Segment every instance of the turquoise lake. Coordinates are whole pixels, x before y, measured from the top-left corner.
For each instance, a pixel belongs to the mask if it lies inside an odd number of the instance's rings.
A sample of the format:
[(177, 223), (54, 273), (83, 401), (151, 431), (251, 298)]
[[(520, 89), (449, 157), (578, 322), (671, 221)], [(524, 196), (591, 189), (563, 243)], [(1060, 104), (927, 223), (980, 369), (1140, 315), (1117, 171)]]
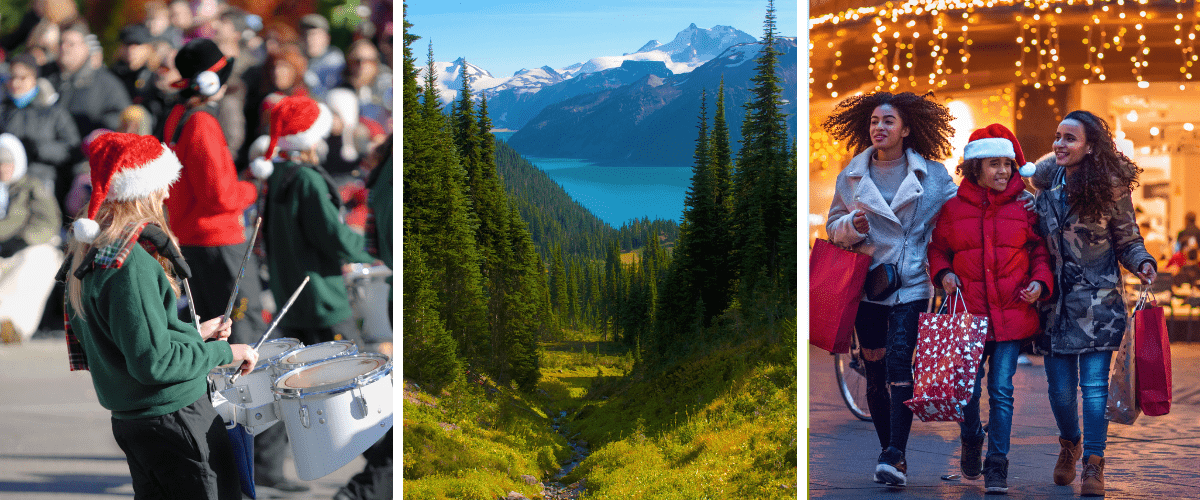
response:
[[(569, 195), (605, 222), (617, 228), (629, 220), (642, 218), (682, 220), (682, 213), (686, 191), (691, 185), (692, 167), (630, 166), (610, 166), (587, 160), (564, 158), (544, 158), (524, 156), (533, 164), (562, 186)], [(498, 139), (505, 139), (513, 133), (493, 133)]]

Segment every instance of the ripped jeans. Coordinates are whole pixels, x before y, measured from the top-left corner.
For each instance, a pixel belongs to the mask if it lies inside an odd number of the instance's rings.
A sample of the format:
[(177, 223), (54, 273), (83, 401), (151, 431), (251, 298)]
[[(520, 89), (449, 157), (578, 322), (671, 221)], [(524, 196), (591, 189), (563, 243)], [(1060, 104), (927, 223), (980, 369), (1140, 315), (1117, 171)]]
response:
[(855, 324), (860, 350), (887, 348), (883, 360), (866, 361), (868, 404), (882, 449), (893, 447), (902, 452), (906, 450), (913, 417), (911, 410), (903, 402), (913, 397), (913, 373), (912, 360), (918, 337), (918, 325), (919, 313), (927, 311), (929, 299), (924, 299), (890, 306), (861, 301)]

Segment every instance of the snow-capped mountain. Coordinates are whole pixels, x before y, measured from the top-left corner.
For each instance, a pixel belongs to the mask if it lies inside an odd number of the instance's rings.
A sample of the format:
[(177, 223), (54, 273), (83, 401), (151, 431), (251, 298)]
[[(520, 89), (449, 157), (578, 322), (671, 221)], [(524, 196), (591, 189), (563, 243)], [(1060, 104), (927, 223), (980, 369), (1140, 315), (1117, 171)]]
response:
[(535, 93), (543, 88), (563, 81), (566, 77), (549, 66), (533, 69), (523, 69), (518, 71), (510, 78), (498, 85), (486, 89), (490, 98), (501, 92), (509, 91), (516, 94)]
[[(478, 94), (481, 89), (486, 89), (501, 85), (513, 78), (498, 78), (493, 76), (486, 70), (467, 62), (465, 58), (461, 57), (452, 62), (434, 62), (436, 82), (439, 96), (442, 102), (449, 102), (457, 98), (459, 92), (462, 88), (462, 67), (466, 66), (468, 76), (471, 80), (471, 89), (474, 94)], [(418, 82), (423, 82), (425, 68), (422, 68), (418, 75)]]
[[(660, 44), (656, 41), (649, 42), (635, 53), (641, 53), (660, 52), (669, 54), (672, 61), (689, 65), (693, 69), (719, 55), (726, 49), (732, 46), (744, 43), (752, 43), (756, 41), (754, 37), (729, 26), (715, 26), (710, 29), (700, 29), (693, 23), (686, 29), (678, 33), (672, 41), (666, 44)], [(677, 71), (672, 67), (674, 73), (683, 73), (688, 71)]]
[[(443, 102), (449, 102), (457, 98), (461, 86), (461, 68), (466, 64), (472, 90), (476, 95), (485, 94), (489, 102), (489, 111), (497, 128), (517, 129), (548, 104), (549, 95), (535, 99), (532, 95), (550, 87), (563, 85), (582, 76), (614, 70), (622, 70), (600, 79), (590, 79), (587, 84), (575, 84), (553, 91), (553, 102), (610, 87), (618, 80), (623, 84), (651, 73), (663, 76), (660, 70), (649, 69), (663, 66), (672, 74), (688, 73), (704, 64), (728, 48), (739, 44), (756, 42), (755, 37), (728, 26), (715, 26), (710, 29), (698, 28), (694, 23), (678, 33), (670, 43), (662, 44), (653, 39), (636, 51), (618, 56), (600, 56), (556, 70), (547, 66), (534, 69), (522, 69), (510, 77), (496, 77), (484, 69), (466, 62), (462, 57), (451, 63), (435, 62), (438, 93)], [(635, 75), (630, 70), (643, 72)], [(422, 68), (419, 79), (424, 77)]]
[(627, 53), (620, 56), (601, 56), (582, 63), (563, 68), (560, 72), (572, 76), (600, 71), (621, 66), (624, 61), (662, 61), (673, 74), (687, 73), (700, 66), (720, 54), (726, 49), (737, 44), (755, 42), (756, 38), (732, 27), (719, 25), (709, 29), (700, 29), (693, 22), (689, 27), (679, 32), (671, 42), (663, 45), (656, 40), (652, 40), (633, 53)]
[[(651, 73), (630, 84), (579, 95), (547, 106), (507, 141), (520, 153), (535, 156), (580, 158), (637, 165), (660, 165), (681, 166), (691, 164), (695, 146), (697, 117), (702, 92), (706, 92), (710, 116), (714, 112), (715, 94), (723, 79), (725, 86), (725, 111), (732, 145), (741, 140), (741, 125), (745, 115), (744, 104), (752, 99), (753, 78), (757, 70), (756, 60), (763, 47), (758, 42), (733, 46), (692, 72), (662, 77)], [(791, 97), (797, 94), (797, 40), (793, 37), (778, 37), (775, 46), (778, 53), (777, 75), (789, 130), (795, 132), (797, 125), (797, 105)]]

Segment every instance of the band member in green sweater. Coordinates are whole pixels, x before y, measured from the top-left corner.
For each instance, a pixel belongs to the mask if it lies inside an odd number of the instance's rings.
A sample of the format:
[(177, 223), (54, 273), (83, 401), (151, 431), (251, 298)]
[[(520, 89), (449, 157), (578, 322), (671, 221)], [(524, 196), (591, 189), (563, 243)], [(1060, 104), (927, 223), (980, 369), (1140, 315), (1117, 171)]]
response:
[(68, 249), (70, 264), (67, 269), (67, 338), (72, 370), (89, 369), (100, 405), (112, 411), (113, 435), (127, 457), (136, 498), (232, 500), (241, 498), (239, 478), (227, 433), (209, 398), (206, 376), (216, 366), (241, 366), (243, 374), (251, 372), (259, 357), (250, 345), (227, 343), (231, 325), (217, 317), (200, 325), (200, 330), (178, 318), (176, 304), (180, 291), (170, 250), (138, 237), (153, 224), (173, 238), (161, 208), (169, 187), (178, 177), (181, 166), (174, 154), (154, 137), (110, 132), (96, 139), (88, 150), (93, 190), (86, 216), (72, 223), (73, 237)]
[(339, 212), (341, 201), (329, 175), (321, 166), (316, 146), (331, 130), (333, 113), (327, 108), (308, 97), (292, 96), (283, 99), (270, 110), (270, 142), (264, 157), (252, 162), (251, 168), (256, 177), (267, 180), (263, 209), (263, 237), (265, 242), (271, 290), (277, 303), (282, 305), (307, 275), (312, 280), (298, 297), (294, 306), (279, 324), (282, 335), (299, 339), (307, 345), (339, 339), (355, 340), (363, 348), (360, 335), (354, 322), (343, 276), (343, 264), (351, 262), (369, 263), (375, 260), (364, 251), (365, 238), (350, 229), (341, 219)]

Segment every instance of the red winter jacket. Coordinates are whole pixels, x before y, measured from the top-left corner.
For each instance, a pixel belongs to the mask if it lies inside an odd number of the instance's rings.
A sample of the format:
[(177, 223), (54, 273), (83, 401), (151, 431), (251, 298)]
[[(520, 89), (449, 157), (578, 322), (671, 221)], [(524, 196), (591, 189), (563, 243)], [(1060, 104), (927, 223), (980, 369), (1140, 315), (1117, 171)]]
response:
[(1026, 208), (1018, 196), (1025, 187), (1016, 171), (1004, 192), (996, 192), (964, 179), (959, 188), (957, 196), (945, 203), (938, 217), (928, 249), (929, 268), (935, 286), (941, 287), (941, 278), (950, 270), (959, 277), (968, 311), (974, 314), (986, 314), (989, 319), (988, 340), (1005, 341), (1019, 340), (1033, 336), (1040, 331), (1039, 316), (1035, 306), (1022, 300), (1018, 293), (1033, 281), (1040, 281), (1044, 287), (1040, 300), (1047, 300), (1052, 294), (1054, 281), (1049, 262), (1049, 255), (1043, 240), (1035, 231), (1037, 216)]
[[(179, 180), (171, 186), (166, 204), (171, 228), (182, 246), (214, 247), (240, 244), (245, 241), (243, 211), (257, 199), (257, 190), (253, 183), (238, 180), (235, 166), (217, 119), (211, 114), (198, 112), (189, 119), (173, 149), (183, 167)], [(171, 139), (185, 110), (183, 105), (176, 105), (166, 120), (164, 134), (167, 139)]]

